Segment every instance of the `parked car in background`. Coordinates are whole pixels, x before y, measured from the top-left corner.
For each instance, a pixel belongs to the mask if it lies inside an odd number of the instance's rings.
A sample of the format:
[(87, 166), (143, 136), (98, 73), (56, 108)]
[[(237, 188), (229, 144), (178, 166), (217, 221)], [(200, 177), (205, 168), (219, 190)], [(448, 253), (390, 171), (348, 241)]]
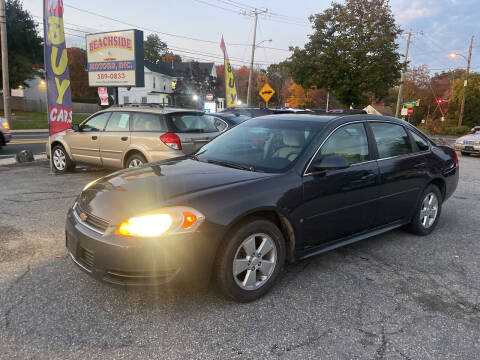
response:
[(371, 115), (329, 116), (285, 114), (250, 119), (222, 134), (193, 154), (111, 174), (88, 184), (68, 212), (66, 226), (66, 244), (71, 257), (78, 266), (96, 279), (119, 285), (163, 285), (178, 281), (206, 285), (212, 277), (226, 296), (242, 302), (255, 300), (267, 292), (274, 284), (282, 270), (286, 260), (293, 262), (371, 237), (402, 226), (419, 235), (427, 235), (434, 230), (440, 218), (443, 203), (454, 193), (459, 180), (458, 159), (453, 148), (437, 145), (412, 125), (399, 119)]
[(267, 115), (271, 114), (275, 111), (269, 108), (255, 107), (239, 106), (237, 107), (229, 107), (219, 112), (222, 113), (231, 113), (231, 114), (247, 116), (251, 118)]
[(10, 126), (8, 122), (5, 118), (0, 117), (0, 148), (8, 143), (11, 139), (11, 135)]
[(239, 115), (241, 114), (226, 111), (225, 112), (217, 113), (210, 113), (210, 115), (221, 119), (225, 121), (229, 126), (229, 128), (233, 127), (251, 118), (252, 117), (250, 117), (246, 115)]
[(480, 126), (477, 126), (471, 129), (471, 133), (462, 137), (458, 138), (455, 142), (454, 146), (455, 150), (460, 151), (462, 155), (467, 156), (474, 154), (480, 154)]
[(51, 141), (51, 149), (47, 142), (46, 149), (48, 157), (52, 152), (53, 166), (57, 172), (72, 171), (77, 163), (81, 163), (112, 168), (119, 168), (136, 167), (148, 162), (167, 159), (192, 153), (221, 133), (227, 130), (231, 125), (219, 118), (194, 110), (144, 104), (134, 105), (130, 104), (126, 106), (112, 107), (94, 114), (80, 124), (67, 131), (53, 135)]

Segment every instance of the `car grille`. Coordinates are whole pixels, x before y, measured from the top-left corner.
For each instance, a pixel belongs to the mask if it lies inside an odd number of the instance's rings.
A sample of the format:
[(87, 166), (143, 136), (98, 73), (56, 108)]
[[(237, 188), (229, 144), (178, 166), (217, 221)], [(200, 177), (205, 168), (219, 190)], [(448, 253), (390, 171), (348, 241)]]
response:
[(108, 228), (109, 224), (107, 221), (95, 216), (90, 214), (83, 210), (78, 202), (77, 202), (74, 208), (74, 210), (80, 221), (88, 225), (99, 232), (103, 233), (107, 228)]
[(475, 145), (475, 141), (465, 141), (465, 144), (468, 145)]
[(78, 258), (84, 265), (90, 269), (92, 269), (94, 266), (94, 253), (88, 250), (83, 248), (79, 248), (79, 254)]

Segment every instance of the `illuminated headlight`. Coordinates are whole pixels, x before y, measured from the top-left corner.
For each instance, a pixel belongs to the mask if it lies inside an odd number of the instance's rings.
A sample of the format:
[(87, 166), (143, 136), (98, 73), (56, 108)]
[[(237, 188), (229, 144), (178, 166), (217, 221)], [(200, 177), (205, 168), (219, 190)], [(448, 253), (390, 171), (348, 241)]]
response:
[(96, 179), (88, 183), (82, 190), (83, 191), (87, 190), (89, 188), (101, 179), (102, 178), (97, 178), (99, 179)]
[(193, 232), (201, 225), (205, 218), (203, 214), (192, 208), (180, 206), (181, 207), (169, 207), (149, 212), (129, 219), (121, 223), (119, 227), (116, 229), (115, 234), (124, 236), (139, 237), (157, 237), (166, 234), (175, 234)]

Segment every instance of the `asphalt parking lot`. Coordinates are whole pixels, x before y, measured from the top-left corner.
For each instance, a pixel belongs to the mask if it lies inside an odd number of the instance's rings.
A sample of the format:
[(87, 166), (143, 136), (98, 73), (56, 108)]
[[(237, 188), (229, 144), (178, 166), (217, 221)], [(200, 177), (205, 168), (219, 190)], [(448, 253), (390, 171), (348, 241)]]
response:
[(457, 193), (445, 204), (437, 230), (429, 237), (417, 237), (398, 230), (288, 266), (277, 286), (265, 297), (253, 303), (239, 304), (224, 299), (213, 289), (195, 290), (162, 288), (153, 291), (116, 289), (97, 282), (76, 268), (65, 251), (64, 224), (67, 209), (85, 184), (107, 172), (84, 169), (68, 175), (48, 175), (48, 163), (44, 161), (28, 165), (0, 166), (0, 358), (11, 359), (127, 359), (223, 359), (227, 358), (350, 359), (479, 359), (480, 346), (480, 157), (461, 157), (461, 176)]

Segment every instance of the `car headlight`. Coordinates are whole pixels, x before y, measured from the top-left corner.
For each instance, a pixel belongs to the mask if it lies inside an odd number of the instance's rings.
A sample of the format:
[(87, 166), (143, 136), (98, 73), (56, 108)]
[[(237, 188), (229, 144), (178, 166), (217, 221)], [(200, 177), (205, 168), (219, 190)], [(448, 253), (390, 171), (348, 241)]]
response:
[(99, 179), (96, 179), (90, 182), (86, 185), (85, 186), (82, 190), (83, 191), (87, 190), (89, 188), (101, 179), (102, 178), (97, 178)]
[(123, 236), (136, 237), (157, 237), (166, 234), (175, 234), (193, 232), (201, 225), (205, 218), (203, 214), (193, 208), (180, 206), (178, 207), (169, 207), (152, 211), (138, 216), (133, 217), (121, 223), (119, 227), (116, 229), (115, 234)]

